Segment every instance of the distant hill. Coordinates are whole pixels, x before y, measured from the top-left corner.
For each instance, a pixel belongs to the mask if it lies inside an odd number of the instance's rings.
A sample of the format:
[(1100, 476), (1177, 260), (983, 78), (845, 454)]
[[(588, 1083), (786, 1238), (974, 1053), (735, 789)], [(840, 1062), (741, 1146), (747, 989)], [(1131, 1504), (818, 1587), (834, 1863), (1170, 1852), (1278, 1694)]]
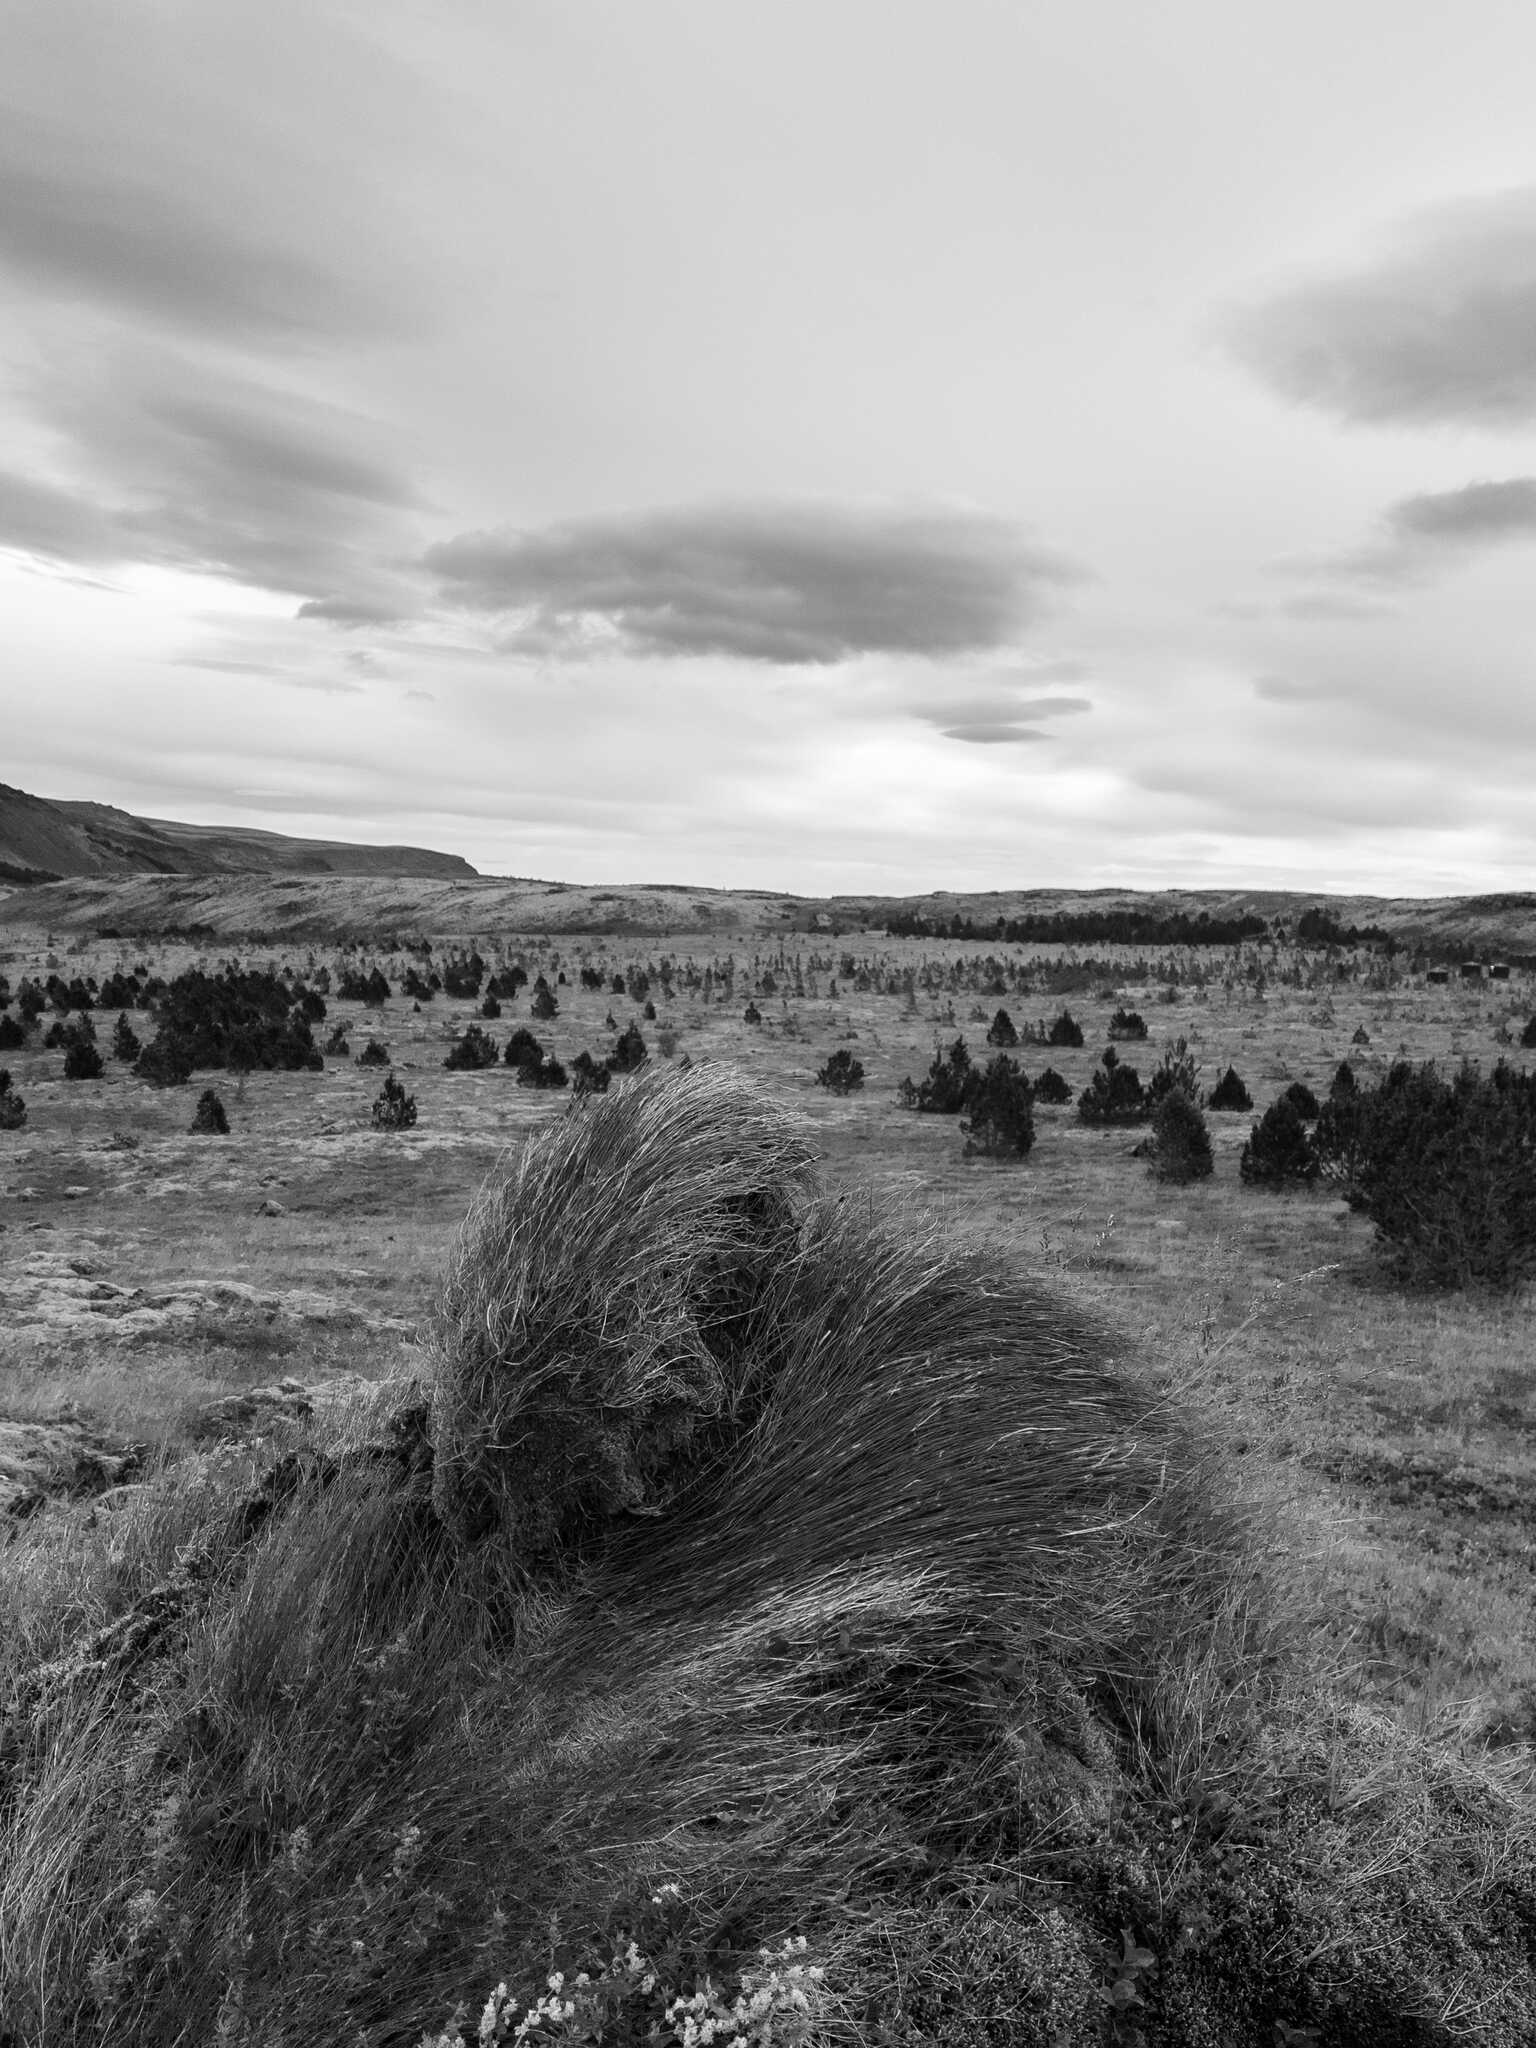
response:
[(247, 875), (318, 875), (431, 879), (472, 879), (478, 871), (460, 857), (407, 846), (375, 846), (300, 838), (247, 828), (194, 825), (139, 817), (108, 805), (81, 801), (49, 800), (0, 784), (0, 882), (26, 887), (78, 878), (110, 878), (149, 875), (204, 877)]
[[(1536, 894), (1418, 899), (1331, 895), (1321, 891), (1032, 889), (881, 897), (861, 894), (817, 898), (783, 892), (657, 884), (599, 885), (478, 876), (461, 865), (444, 877), (378, 870), (347, 875), (296, 870), (212, 874), (100, 875), (8, 890), (0, 880), (0, 926), (209, 938), (378, 942), (415, 934), (450, 940), (511, 932), (685, 940), (708, 935), (744, 940), (751, 934), (825, 947), (842, 938), (857, 953), (859, 935), (916, 918), (933, 937), (911, 942), (940, 953), (954, 943), (946, 934), (958, 917), (986, 945), (998, 922), (1039, 914), (1089, 919), (1120, 911), (1158, 919), (1207, 913), (1212, 922), (1253, 915), (1294, 928), (1305, 911), (1322, 907), (1346, 927), (1376, 927), (1403, 945), (1451, 962), (1477, 957), (1536, 963)], [(1108, 942), (1065, 938), (1059, 950), (1104, 953)], [(385, 850), (347, 849), (383, 861)]]

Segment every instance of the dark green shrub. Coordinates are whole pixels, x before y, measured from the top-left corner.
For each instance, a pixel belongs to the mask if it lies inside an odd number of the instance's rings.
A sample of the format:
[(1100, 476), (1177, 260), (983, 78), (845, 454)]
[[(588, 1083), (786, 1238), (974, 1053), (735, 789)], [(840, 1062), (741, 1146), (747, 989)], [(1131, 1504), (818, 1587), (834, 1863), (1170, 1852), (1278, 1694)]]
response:
[(600, 1094), (607, 1091), (611, 1077), (610, 1070), (604, 1065), (595, 1060), (590, 1052), (581, 1051), (572, 1062), (571, 1083), (573, 1094), (580, 1095), (589, 1093)]
[(378, 1066), (388, 1066), (390, 1062), (390, 1054), (386, 1044), (370, 1036), (363, 1049), (356, 1057), (356, 1064), (363, 1067)]
[(519, 1086), (541, 1089), (557, 1089), (567, 1086), (568, 1075), (563, 1065), (553, 1054), (545, 1054), (539, 1061), (525, 1060), (519, 1063), (516, 1072), (516, 1079)]
[(974, 1070), (964, 1039), (958, 1037), (947, 1050), (937, 1048), (924, 1082), (915, 1086), (908, 1076), (898, 1087), (897, 1094), (902, 1106), (923, 1113), (957, 1116), (966, 1105), (967, 1092)]
[(1033, 1091), (1026, 1073), (1005, 1053), (998, 1053), (981, 1072), (974, 1072), (965, 1100), (966, 1115), (959, 1126), (966, 1135), (965, 1156), (1024, 1157), (1034, 1144)]
[(1151, 1169), (1158, 1180), (1173, 1184), (1186, 1184), (1213, 1174), (1214, 1162), (1209, 1131), (1199, 1106), (1182, 1087), (1174, 1087), (1162, 1095), (1155, 1108), (1152, 1125)]
[(1353, 1069), (1348, 1061), (1341, 1061), (1330, 1082), (1329, 1089), (1330, 1100), (1346, 1096), (1355, 1096), (1359, 1091), (1359, 1084)]
[(1139, 1012), (1121, 1007), (1116, 1009), (1109, 1022), (1108, 1035), (1113, 1040), (1145, 1040), (1148, 1034), (1147, 1024)]
[(642, 1011), (643, 1020), (652, 1022), (656, 1021), (657, 1014), (653, 1000), (647, 998)]
[(1074, 1091), (1068, 1082), (1055, 1069), (1048, 1066), (1033, 1083), (1035, 1101), (1050, 1105), (1059, 1106), (1072, 1102)]
[(488, 1021), (499, 1019), (502, 1013), (502, 1007), (500, 1002), (494, 994), (488, 993), (481, 1004), (479, 1013), (482, 1018)]
[(190, 1127), (191, 1134), (229, 1135), (229, 1125), (226, 1111), (220, 1098), (211, 1087), (203, 1091), (198, 1101)]
[(622, 1074), (634, 1073), (643, 1065), (647, 1057), (646, 1043), (637, 1025), (632, 1020), (619, 1036), (612, 1050), (607, 1057), (607, 1065), (611, 1072)]
[(25, 1126), (27, 1118), (25, 1100), (15, 1091), (10, 1072), (0, 1068), (0, 1130), (19, 1130)]
[(1114, 1048), (1109, 1047), (1078, 1099), (1078, 1114), (1083, 1121), (1095, 1125), (1133, 1125), (1147, 1121), (1151, 1113), (1151, 1105), (1135, 1068), (1120, 1062)]
[(1084, 1035), (1081, 1027), (1072, 1017), (1069, 1011), (1064, 1009), (1049, 1026), (1045, 1042), (1054, 1047), (1081, 1047), (1084, 1042)]
[(64, 1077), (72, 1081), (99, 1079), (104, 1071), (104, 1062), (96, 1044), (82, 1033), (70, 1036), (65, 1052)]
[(865, 1073), (863, 1065), (845, 1046), (835, 1051), (817, 1073), (816, 1082), (837, 1095), (845, 1095), (863, 1088)]
[(1240, 1157), (1239, 1172), (1243, 1183), (1275, 1189), (1310, 1184), (1319, 1176), (1319, 1162), (1309, 1140), (1299, 1110), (1288, 1094), (1283, 1094), (1273, 1102), (1253, 1129)]
[(1233, 1066), (1230, 1065), (1210, 1095), (1208, 1105), (1210, 1109), (1218, 1111), (1248, 1111), (1254, 1107), (1251, 1095)]
[(500, 1055), (496, 1041), (476, 1023), (471, 1023), (466, 1028), (462, 1036), (452, 1047), (442, 1063), (450, 1071), (474, 1071), (496, 1066)]
[(516, 1069), (529, 1065), (536, 1067), (543, 1061), (544, 1051), (540, 1041), (525, 1025), (514, 1028), (509, 1036), (504, 1052), (504, 1063)]
[(1285, 1092), (1287, 1098), (1294, 1103), (1300, 1117), (1305, 1121), (1316, 1120), (1320, 1111), (1320, 1106), (1316, 1095), (1306, 1083), (1298, 1080), (1291, 1083)]
[(1149, 1104), (1154, 1108), (1172, 1091), (1183, 1092), (1197, 1108), (1202, 1104), (1203, 1096), (1198, 1084), (1198, 1064), (1189, 1050), (1187, 1039), (1181, 1036), (1168, 1049), (1149, 1079), (1146, 1092)]
[(133, 1070), (136, 1076), (157, 1087), (180, 1086), (189, 1081), (194, 1070), (190, 1048), (178, 1034), (162, 1029), (150, 1043), (145, 1046), (134, 1063)]
[(1001, 1049), (1010, 1049), (1018, 1046), (1019, 1034), (1006, 1008), (999, 1007), (986, 1035), (986, 1041), (989, 1046)]
[(536, 1020), (548, 1022), (553, 1020), (558, 1014), (558, 1001), (553, 991), (547, 985), (536, 989), (531, 1002), (531, 1013)]
[(761, 1015), (754, 1002), (749, 1000), (743, 1013), (743, 1021), (749, 1025), (757, 1025), (761, 1023)]
[(141, 1042), (132, 1027), (125, 1012), (119, 1012), (114, 1029), (112, 1048), (114, 1058), (128, 1062), (136, 1060), (141, 1050)]
[(1365, 1144), (1370, 1115), (1370, 1097), (1354, 1085), (1352, 1075), (1350, 1087), (1333, 1089), (1320, 1110), (1310, 1141), (1321, 1179), (1351, 1200), (1356, 1197), (1360, 1172), (1365, 1158)]
[(375, 1129), (397, 1131), (413, 1127), (417, 1121), (417, 1107), (414, 1097), (408, 1095), (400, 1082), (391, 1073), (385, 1080), (381, 1092), (372, 1106), (371, 1121)]
[(7, 1014), (0, 1017), (0, 1051), (21, 1049), (26, 1043), (26, 1030), (21, 1020)]
[(1351, 1198), (1376, 1225), (1379, 1245), (1394, 1275), (1410, 1286), (1443, 1289), (1479, 1284), (1507, 1290), (1536, 1273), (1536, 1076), (1500, 1065), (1487, 1077), (1467, 1065), (1449, 1082), (1430, 1065), (1413, 1068), (1405, 1062), (1396, 1064), (1378, 1088), (1362, 1095), (1364, 1122)]
[(342, 1057), (350, 1057), (350, 1045), (345, 1024), (338, 1021), (329, 1034), (323, 1050), (327, 1056)]
[(1519, 1041), (1522, 1048), (1527, 1049), (1536, 1049), (1536, 1016), (1533, 1016), (1524, 1028)]
[[(184, 1061), (188, 1069), (316, 1071), (325, 1063), (311, 1031), (317, 1004), (324, 1015), (323, 999), (300, 983), (290, 986), (281, 976), (265, 970), (242, 970), (232, 963), (214, 974), (196, 968), (181, 973), (162, 989), (154, 1002), (158, 1039), (177, 1048), (165, 1056), (174, 1065)], [(134, 1071), (144, 1073), (142, 1058)]]
[(1370, 1035), (1363, 1024), (1358, 1026), (1352, 1035), (1352, 1043), (1357, 1046), (1366, 1047), (1371, 1043)]

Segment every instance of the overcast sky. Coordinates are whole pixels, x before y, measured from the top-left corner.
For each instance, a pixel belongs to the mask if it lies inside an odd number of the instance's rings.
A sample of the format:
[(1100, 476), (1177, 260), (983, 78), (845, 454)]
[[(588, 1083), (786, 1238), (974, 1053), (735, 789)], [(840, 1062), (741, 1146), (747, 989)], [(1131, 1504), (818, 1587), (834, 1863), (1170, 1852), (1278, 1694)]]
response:
[(1536, 7), (1518, 0), (342, 0), (51, 0), (5, 10), (0, 98), (0, 781), (166, 817), (442, 847), (492, 873), (807, 889), (1251, 884), (1427, 894), (1536, 885)]

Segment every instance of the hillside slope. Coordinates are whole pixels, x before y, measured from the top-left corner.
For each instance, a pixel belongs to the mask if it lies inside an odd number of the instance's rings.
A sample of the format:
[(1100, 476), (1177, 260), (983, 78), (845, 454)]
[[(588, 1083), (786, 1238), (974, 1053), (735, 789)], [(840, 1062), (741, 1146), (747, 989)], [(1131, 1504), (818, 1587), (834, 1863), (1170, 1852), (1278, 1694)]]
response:
[(461, 857), (408, 846), (375, 846), (301, 838), (248, 828), (197, 825), (139, 817), (107, 804), (46, 799), (0, 784), (0, 881), (25, 886), (70, 879), (145, 875), (210, 876), (256, 873), (472, 878), (477, 871)]

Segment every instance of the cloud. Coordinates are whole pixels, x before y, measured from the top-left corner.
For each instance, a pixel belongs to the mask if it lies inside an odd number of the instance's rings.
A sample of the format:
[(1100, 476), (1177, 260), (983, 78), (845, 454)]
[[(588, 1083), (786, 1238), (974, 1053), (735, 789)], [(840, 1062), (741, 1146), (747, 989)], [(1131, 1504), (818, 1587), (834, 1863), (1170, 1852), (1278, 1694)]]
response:
[(398, 549), (401, 519), (418, 505), (413, 487), (376, 450), (383, 433), (373, 422), (280, 385), (162, 351), (122, 347), (82, 363), (71, 354), (33, 380), (31, 417), (52, 444), (51, 477), (0, 472), (0, 546), (75, 564), (134, 563), (204, 572), (309, 600), (323, 608), (314, 615), (357, 623), (398, 619), (414, 608), (414, 595), (375, 565)]
[(381, 308), (333, 264), (307, 260), (287, 243), (206, 206), (199, 182), (190, 179), (169, 190), (106, 163), (88, 167), (52, 143), (47, 125), (9, 122), (0, 143), (0, 266), (49, 295), (149, 315), (181, 332), (191, 328), (218, 335), (295, 334), (367, 329), (381, 324)]
[(1520, 477), (1499, 481), (1478, 481), (1450, 491), (1421, 494), (1400, 500), (1389, 510), (1386, 521), (1402, 542), (1459, 548), (1478, 547), (1510, 540), (1536, 540), (1536, 478)]
[(939, 730), (944, 737), (971, 744), (988, 746), (1042, 741), (1052, 736), (1038, 729), (1040, 720), (1083, 713), (1093, 709), (1089, 698), (1063, 695), (1023, 696), (1003, 690), (964, 696), (935, 696), (909, 705), (910, 713)]
[(308, 600), (299, 606), (295, 616), (301, 619), (316, 619), (347, 628), (401, 623), (404, 615), (395, 604), (382, 600), (330, 596), (322, 599)]
[[(1332, 556), (1300, 558), (1278, 565), (1290, 572), (1373, 588), (1421, 584), (1504, 544), (1536, 541), (1536, 477), (1518, 477), (1496, 481), (1478, 481), (1455, 489), (1410, 495), (1386, 507), (1378, 519), (1379, 537), (1367, 545)], [(1330, 618), (1349, 617), (1360, 600), (1322, 592), (1290, 600), (1293, 613), (1304, 603), (1310, 615)]]
[(531, 532), (465, 534), (429, 549), (424, 559), (448, 602), (489, 613), (520, 615), (503, 644), (512, 651), (563, 654), (608, 644), (635, 655), (720, 655), (773, 664), (830, 664), (871, 653), (945, 657), (1004, 646), (1037, 615), (1048, 593), (1080, 577), (1070, 563), (1024, 542), (1013, 526), (988, 514), (939, 508), (916, 511), (792, 504), (661, 510), (579, 521)]
[(1405, 223), (1375, 258), (1350, 271), (1298, 283), (1236, 312), (1225, 323), (1226, 342), (1235, 356), (1282, 396), (1351, 422), (1370, 424), (1460, 424), (1497, 429), (1536, 420), (1536, 185), (1447, 204)]

